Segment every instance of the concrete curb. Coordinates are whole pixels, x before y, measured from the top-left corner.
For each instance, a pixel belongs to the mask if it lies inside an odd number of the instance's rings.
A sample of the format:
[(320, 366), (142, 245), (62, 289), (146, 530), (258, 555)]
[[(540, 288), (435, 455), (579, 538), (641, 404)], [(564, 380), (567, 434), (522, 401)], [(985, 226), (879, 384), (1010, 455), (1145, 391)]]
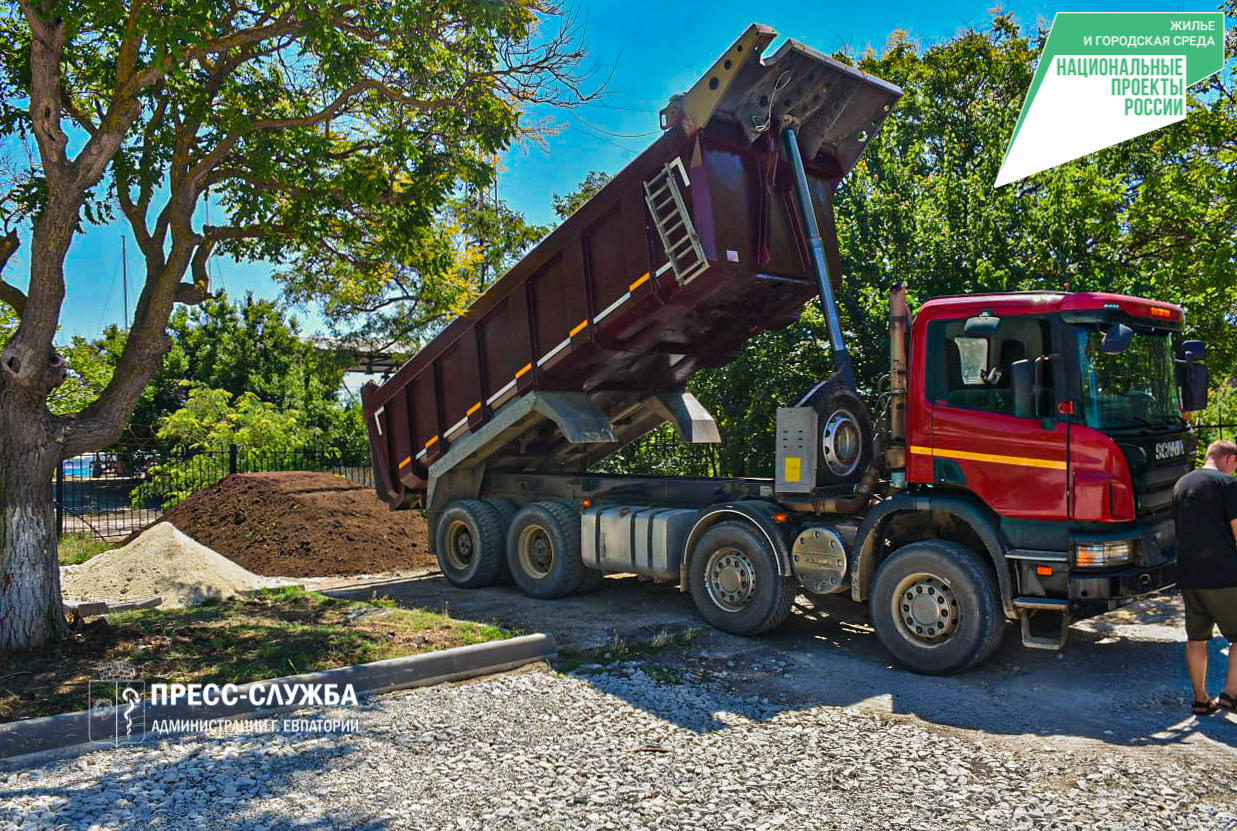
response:
[[(557, 657), (555, 637), (548, 634), (535, 634), (422, 654), (239, 685), (237, 699), (231, 707), (221, 702), (214, 706), (191, 706), (185, 703), (145, 706), (141, 731), (159, 720), (243, 719), (300, 709), (305, 707), (255, 708), (248, 701), (248, 691), (257, 685), (269, 690), (275, 687), (294, 689), (293, 685), (316, 684), (351, 685), (359, 697), (408, 688), (440, 684), (508, 670)], [(91, 742), (92, 716), (96, 732), (112, 730), (112, 716), (83, 711), (0, 724), (0, 770), (28, 767), (68, 755), (114, 746), (112, 742)], [(153, 734), (142, 733), (139, 741), (149, 740)]]

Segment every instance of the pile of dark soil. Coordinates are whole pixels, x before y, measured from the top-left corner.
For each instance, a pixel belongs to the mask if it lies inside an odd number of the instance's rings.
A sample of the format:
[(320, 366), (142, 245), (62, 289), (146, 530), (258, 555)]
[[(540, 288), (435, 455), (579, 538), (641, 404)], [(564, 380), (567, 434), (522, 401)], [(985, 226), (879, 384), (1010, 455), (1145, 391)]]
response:
[(371, 489), (325, 472), (280, 472), (232, 475), (192, 495), (162, 517), (184, 533), (256, 574), (293, 577), (318, 577), (386, 572), (434, 567), (436, 563), (430, 555), (425, 518), (417, 511), (390, 512)]

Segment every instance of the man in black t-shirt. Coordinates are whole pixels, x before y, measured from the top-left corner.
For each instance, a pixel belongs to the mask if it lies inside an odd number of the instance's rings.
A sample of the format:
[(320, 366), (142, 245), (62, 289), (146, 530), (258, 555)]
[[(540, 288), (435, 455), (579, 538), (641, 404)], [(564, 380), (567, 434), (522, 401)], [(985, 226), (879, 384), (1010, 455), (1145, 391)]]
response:
[(1233, 475), (1237, 467), (1237, 443), (1221, 440), (1212, 443), (1207, 449), (1204, 467), (1187, 474), (1176, 483), (1172, 498), (1178, 548), (1178, 584), (1184, 600), (1187, 639), (1186, 663), (1193, 690), (1193, 713), (1206, 716), (1220, 707), (1237, 712), (1237, 656), (1230, 653), (1224, 687), (1217, 703), (1211, 699), (1206, 687), (1208, 657), (1207, 648), (1217, 624), (1223, 636), (1232, 644), (1237, 643), (1237, 479)]

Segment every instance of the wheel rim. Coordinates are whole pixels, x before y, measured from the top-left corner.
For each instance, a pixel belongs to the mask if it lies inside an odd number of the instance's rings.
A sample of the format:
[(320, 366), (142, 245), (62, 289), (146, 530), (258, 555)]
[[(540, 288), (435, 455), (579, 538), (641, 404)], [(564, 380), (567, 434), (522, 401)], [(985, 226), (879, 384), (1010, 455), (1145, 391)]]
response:
[(949, 584), (937, 576), (925, 573), (918, 573), (907, 576), (900, 582), (892, 597), (892, 614), (904, 639), (926, 646), (938, 646), (950, 640), (956, 632), (960, 623), (960, 611), (956, 596)]
[(448, 561), (453, 568), (460, 571), (466, 570), (472, 563), (475, 555), (473, 535), (466, 523), (457, 519), (448, 526), (446, 553)]
[(545, 529), (539, 526), (534, 525), (524, 528), (520, 535), (518, 548), (520, 564), (525, 573), (537, 579), (541, 579), (548, 575), (552, 568), (554, 560), (554, 549), (552, 541)]
[(754, 566), (744, 552), (734, 548), (726, 547), (713, 552), (705, 566), (705, 587), (711, 601), (717, 607), (729, 612), (737, 612), (743, 610), (750, 602), (755, 592), (756, 578)]
[(851, 474), (857, 469), (862, 452), (863, 436), (858, 420), (850, 410), (840, 409), (831, 413), (822, 429), (821, 444), (823, 459), (832, 473), (837, 476), (846, 476)]

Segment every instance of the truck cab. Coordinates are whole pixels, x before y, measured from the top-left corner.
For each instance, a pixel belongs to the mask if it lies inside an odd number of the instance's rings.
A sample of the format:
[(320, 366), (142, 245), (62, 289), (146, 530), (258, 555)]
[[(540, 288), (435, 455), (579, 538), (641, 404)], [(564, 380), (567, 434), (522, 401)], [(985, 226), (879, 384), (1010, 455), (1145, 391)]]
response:
[(1006, 615), (1023, 619), (1024, 639), (1030, 646), (1058, 646), (1071, 620), (1098, 614), (1173, 583), (1176, 551), (1170, 511), (1174, 481), (1190, 470), (1196, 441), (1183, 414), (1183, 390), (1195, 395), (1198, 347), (1181, 342), (1182, 310), (1170, 304), (1112, 294), (1037, 292), (938, 298), (921, 306), (912, 325), (907, 399), (906, 476), (909, 492), (970, 502), (998, 543)]

